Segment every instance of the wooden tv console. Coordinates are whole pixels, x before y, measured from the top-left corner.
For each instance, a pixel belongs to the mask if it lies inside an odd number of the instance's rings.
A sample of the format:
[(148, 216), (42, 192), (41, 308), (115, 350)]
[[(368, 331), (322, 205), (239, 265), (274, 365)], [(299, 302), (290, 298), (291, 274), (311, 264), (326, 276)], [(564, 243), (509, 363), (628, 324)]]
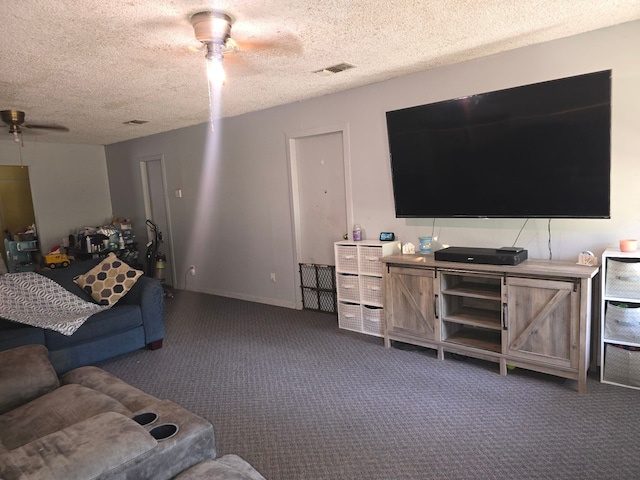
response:
[(529, 259), (515, 266), (476, 264), (436, 261), (432, 255), (387, 255), (380, 259), (384, 264), (383, 274), (385, 325), (384, 336), (386, 348), (396, 341), (437, 349), (439, 359), (443, 359), (445, 351), (467, 356), (498, 362), (501, 375), (506, 375), (508, 365), (577, 380), (579, 393), (585, 393), (590, 352), (592, 279), (598, 272), (598, 267), (578, 265), (567, 261)]

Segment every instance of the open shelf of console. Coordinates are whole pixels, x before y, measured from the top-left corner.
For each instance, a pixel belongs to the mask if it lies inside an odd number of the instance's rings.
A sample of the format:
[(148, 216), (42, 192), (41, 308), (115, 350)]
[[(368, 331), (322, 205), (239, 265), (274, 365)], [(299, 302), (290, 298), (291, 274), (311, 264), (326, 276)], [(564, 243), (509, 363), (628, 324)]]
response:
[(473, 275), (468, 272), (449, 272), (445, 270), (441, 272), (440, 279), (441, 305), (441, 340), (445, 342), (477, 348), (491, 352), (500, 353), (502, 349), (501, 332), (502, 328), (501, 315), (501, 301), (502, 297), (500, 277), (481, 275)]

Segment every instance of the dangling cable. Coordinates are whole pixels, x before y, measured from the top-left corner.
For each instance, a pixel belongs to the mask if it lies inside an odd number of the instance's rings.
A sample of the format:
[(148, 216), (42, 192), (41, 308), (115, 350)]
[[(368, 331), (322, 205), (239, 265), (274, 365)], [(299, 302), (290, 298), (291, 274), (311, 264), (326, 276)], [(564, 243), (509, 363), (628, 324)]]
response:
[(20, 167), (23, 168), (24, 168), (23, 162), (22, 151), (24, 145), (21, 137), (20, 140), (20, 141), (17, 146), (19, 153), (20, 163)]
[(516, 244), (519, 238), (519, 237), (527, 223), (529, 219), (527, 218), (523, 224), (514, 241), (512, 245), (513, 248)]
[(552, 255), (551, 236), (551, 219), (549, 219), (548, 222), (548, 242), (549, 258), (550, 260), (552, 259)]

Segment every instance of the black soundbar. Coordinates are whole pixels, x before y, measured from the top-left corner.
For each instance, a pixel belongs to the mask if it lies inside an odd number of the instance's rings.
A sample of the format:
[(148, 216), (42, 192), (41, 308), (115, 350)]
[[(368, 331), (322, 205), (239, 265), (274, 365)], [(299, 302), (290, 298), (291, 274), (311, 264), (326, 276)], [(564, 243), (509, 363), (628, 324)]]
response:
[(517, 265), (529, 258), (527, 250), (516, 247), (505, 247), (497, 249), (485, 248), (461, 247), (448, 247), (443, 249), (435, 251), (434, 256), (435, 260), (442, 261), (472, 263), (498, 265)]

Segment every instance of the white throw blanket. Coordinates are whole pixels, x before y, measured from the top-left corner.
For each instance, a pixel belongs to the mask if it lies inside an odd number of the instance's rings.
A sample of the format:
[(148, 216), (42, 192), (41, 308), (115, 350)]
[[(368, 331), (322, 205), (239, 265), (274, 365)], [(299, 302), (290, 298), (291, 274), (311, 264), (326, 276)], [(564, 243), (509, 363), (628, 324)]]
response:
[(90, 316), (109, 307), (88, 302), (67, 290), (52, 280), (34, 272), (25, 272), (0, 275), (0, 318), (6, 319), (32, 326), (54, 330), (68, 336), (72, 335)]

